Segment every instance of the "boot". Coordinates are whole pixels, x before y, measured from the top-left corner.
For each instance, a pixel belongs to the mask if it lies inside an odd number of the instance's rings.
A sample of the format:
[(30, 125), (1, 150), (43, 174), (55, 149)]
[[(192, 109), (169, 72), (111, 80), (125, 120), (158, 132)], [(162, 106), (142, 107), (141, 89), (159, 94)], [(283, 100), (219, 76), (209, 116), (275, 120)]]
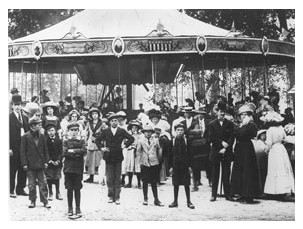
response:
[(174, 201), (174, 202), (169, 205), (169, 208), (173, 208), (178, 207), (178, 203)]
[(31, 201), (30, 205), (27, 207), (31, 208), (35, 208), (36, 204), (35, 205), (35, 201)]

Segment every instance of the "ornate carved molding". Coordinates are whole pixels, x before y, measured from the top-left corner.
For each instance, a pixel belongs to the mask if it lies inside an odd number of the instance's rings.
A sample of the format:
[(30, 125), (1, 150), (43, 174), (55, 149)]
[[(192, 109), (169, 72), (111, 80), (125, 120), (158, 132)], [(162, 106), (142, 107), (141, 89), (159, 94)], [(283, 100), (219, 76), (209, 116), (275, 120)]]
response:
[(28, 50), (30, 50), (28, 46), (22, 45), (11, 45), (8, 50), (9, 52), (9, 57), (17, 57), (19, 56), (24, 57), (28, 55), (30, 51)]

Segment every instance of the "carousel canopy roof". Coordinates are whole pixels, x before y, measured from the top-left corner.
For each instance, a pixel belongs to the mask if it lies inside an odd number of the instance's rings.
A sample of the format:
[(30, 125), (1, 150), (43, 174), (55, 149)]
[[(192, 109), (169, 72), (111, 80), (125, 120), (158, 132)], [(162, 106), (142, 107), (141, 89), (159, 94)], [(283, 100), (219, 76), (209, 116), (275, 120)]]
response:
[(259, 38), (250, 38), (236, 35), (228, 31), (200, 21), (176, 10), (136, 10), (132, 9), (114, 10), (97, 10), (93, 9), (83, 11), (57, 24), (36, 33), (9, 42), (8, 46), (9, 72), (55, 73), (75, 73), (86, 84), (139, 84), (155, 82), (172, 83), (181, 64), (185, 66), (183, 70), (196, 70), (232, 67), (254, 66), (278, 64), (283, 64), (294, 61), (295, 51), (295, 45), (291, 43)]
[(92, 9), (79, 12), (76, 15), (48, 28), (27, 36), (14, 40), (14, 42), (19, 42), (41, 40), (61, 39), (74, 28), (81, 36), (88, 38), (100, 38), (121, 36), (126, 37), (136, 37), (141, 36), (143, 37), (149, 35), (151, 31), (155, 29), (159, 22), (163, 25), (165, 30), (169, 31), (174, 36), (194, 35), (215, 36), (225, 36), (230, 32), (221, 28), (202, 22), (176, 10), (169, 9), (161, 10), (147, 10), (125, 9), (117, 10)]

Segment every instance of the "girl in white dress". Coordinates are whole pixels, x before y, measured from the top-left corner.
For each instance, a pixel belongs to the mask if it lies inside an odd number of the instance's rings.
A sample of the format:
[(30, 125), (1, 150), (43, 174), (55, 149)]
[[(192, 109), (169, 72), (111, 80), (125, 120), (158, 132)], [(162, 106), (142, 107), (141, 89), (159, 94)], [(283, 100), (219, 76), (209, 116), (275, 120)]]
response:
[(264, 116), (259, 119), (265, 122), (270, 126), (266, 134), (266, 144), (269, 148), (268, 161), (268, 168), (266, 180), (264, 189), (264, 193), (268, 194), (275, 195), (280, 198), (285, 199), (286, 195), (285, 194), (293, 192), (294, 194), (294, 177), (289, 157), (285, 148), (282, 143), (286, 136), (286, 134), (281, 124), (283, 120), (283, 117), (274, 111), (270, 111)]

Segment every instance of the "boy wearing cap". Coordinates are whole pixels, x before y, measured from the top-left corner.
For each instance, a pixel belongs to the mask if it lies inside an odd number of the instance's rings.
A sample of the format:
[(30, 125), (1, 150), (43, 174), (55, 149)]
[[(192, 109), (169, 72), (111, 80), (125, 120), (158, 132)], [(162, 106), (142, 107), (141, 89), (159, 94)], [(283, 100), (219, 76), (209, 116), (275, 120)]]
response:
[(23, 168), (27, 173), (29, 193), (29, 199), (31, 202), (28, 208), (34, 208), (36, 205), (36, 180), (38, 180), (39, 189), (40, 195), (40, 200), (46, 208), (50, 208), (47, 198), (48, 194), (47, 185), (46, 179), (44, 171), (48, 166), (49, 158), (47, 146), (45, 137), (40, 131), (42, 127), (42, 120), (37, 117), (32, 117), (29, 121), (30, 130), (22, 136), (21, 141), (21, 147), (20, 152), (21, 164)]
[(65, 158), (64, 163), (63, 170), (65, 177), (65, 188), (67, 189), (68, 209), (68, 216), (71, 217), (73, 216), (73, 193), (75, 196), (76, 210), (75, 214), (75, 218), (81, 217), (82, 215), (80, 208), (80, 201), (81, 195), (80, 191), (82, 188), (82, 184), (84, 164), (84, 156), (86, 152), (85, 142), (83, 139), (79, 139), (79, 123), (73, 122), (67, 126), (69, 138), (63, 142), (63, 157)]
[(56, 199), (61, 200), (63, 199), (60, 193), (59, 182), (61, 178), (62, 162), (62, 141), (57, 135), (56, 128), (53, 124), (49, 124), (46, 126), (47, 138), (46, 140), (49, 156), (48, 168), (46, 170), (46, 177), (49, 190), (49, 201), (53, 200), (53, 197), (52, 184), (54, 184), (56, 189)]
[[(125, 129), (118, 127), (118, 117), (120, 117), (115, 114), (108, 117), (110, 123), (110, 127), (106, 129), (102, 132), (96, 136), (96, 140), (95, 141), (97, 145), (104, 153), (103, 158), (106, 162), (106, 175), (108, 190), (108, 196), (109, 198), (108, 203), (112, 203), (115, 202), (118, 206), (120, 203), (121, 181), (121, 164), (124, 159), (122, 152), (122, 141), (127, 149), (134, 141), (134, 137), (129, 134)], [(122, 140), (127, 139), (127, 142)]]
[(145, 135), (138, 141), (137, 148), (137, 154), (140, 158), (141, 169), (141, 173), (143, 184), (143, 190), (144, 200), (143, 205), (148, 205), (148, 185), (150, 182), (154, 198), (154, 204), (157, 206), (163, 206), (158, 197), (157, 187), (158, 173), (158, 168), (161, 157), (162, 152), (158, 140), (152, 137), (153, 132), (154, 134), (154, 130), (151, 125), (146, 125), (141, 132)]

